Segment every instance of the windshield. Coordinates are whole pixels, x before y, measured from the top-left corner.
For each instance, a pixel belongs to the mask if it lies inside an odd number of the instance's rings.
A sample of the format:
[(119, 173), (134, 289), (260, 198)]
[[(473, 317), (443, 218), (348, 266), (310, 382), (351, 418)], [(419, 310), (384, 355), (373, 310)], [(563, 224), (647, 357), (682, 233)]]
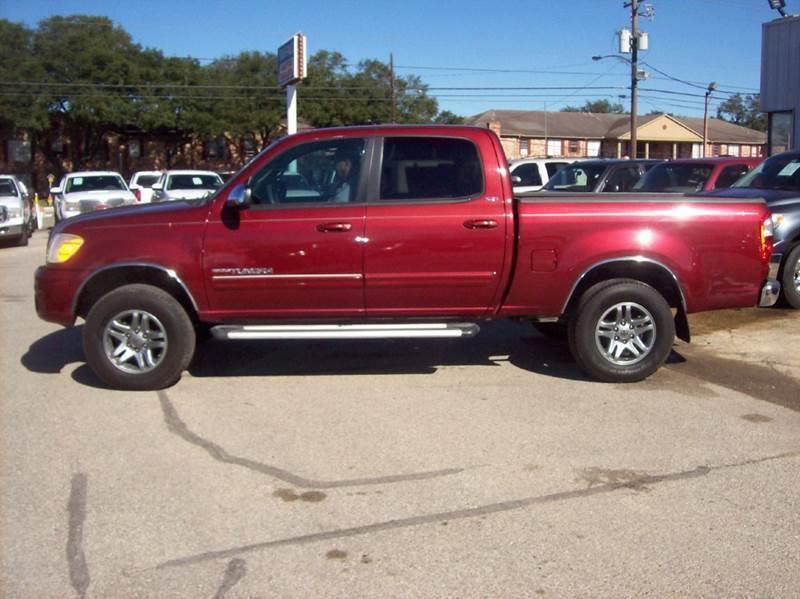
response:
[(554, 175), (542, 189), (554, 191), (566, 191), (589, 192), (593, 191), (608, 166), (604, 164), (577, 163), (563, 167)]
[(186, 190), (204, 190), (216, 189), (222, 185), (221, 179), (215, 174), (187, 174), (183, 175), (171, 175), (167, 184), (167, 190), (173, 190), (177, 189)]
[(790, 155), (776, 155), (766, 160), (734, 184), (732, 187), (736, 188), (740, 187), (773, 190), (800, 191), (800, 155), (794, 154)]
[(83, 192), (92, 191), (102, 191), (109, 190), (113, 191), (120, 190), (128, 190), (124, 182), (120, 177), (111, 175), (97, 175), (95, 176), (80, 176), (72, 177), (67, 180), (65, 193)]
[(17, 196), (17, 191), (11, 179), (0, 179), (0, 196)]
[(712, 173), (714, 165), (706, 163), (699, 164), (695, 163), (690, 164), (682, 163), (662, 163), (651, 168), (646, 174), (634, 187), (634, 191), (654, 192), (690, 193), (702, 190)]

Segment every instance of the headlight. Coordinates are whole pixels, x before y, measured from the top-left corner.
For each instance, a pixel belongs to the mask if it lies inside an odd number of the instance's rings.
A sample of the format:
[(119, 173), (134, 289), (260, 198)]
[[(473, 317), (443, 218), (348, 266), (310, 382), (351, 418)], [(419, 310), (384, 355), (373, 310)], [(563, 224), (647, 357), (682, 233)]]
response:
[(773, 224), (773, 228), (776, 229), (779, 227), (784, 220), (784, 214), (779, 213), (776, 213), (772, 214), (771, 219)]
[(76, 211), (80, 209), (80, 204), (77, 202), (65, 202), (64, 205), (64, 209), (70, 211)]
[(46, 260), (48, 264), (57, 264), (66, 262), (76, 254), (84, 242), (83, 238), (79, 236), (71, 234), (57, 234), (49, 241)]
[(7, 207), (7, 215), (9, 219), (16, 218), (20, 218), (22, 215), (22, 211), (21, 207), (17, 206)]

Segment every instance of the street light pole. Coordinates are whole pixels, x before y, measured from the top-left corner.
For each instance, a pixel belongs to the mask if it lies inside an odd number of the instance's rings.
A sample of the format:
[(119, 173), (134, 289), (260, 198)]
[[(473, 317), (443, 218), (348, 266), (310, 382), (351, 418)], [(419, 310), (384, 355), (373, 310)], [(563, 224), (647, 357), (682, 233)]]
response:
[(637, 156), (637, 133), (636, 126), (637, 116), (638, 72), (638, 48), (639, 44), (638, 37), (638, 0), (631, 0), (630, 4), (631, 10), (631, 58), (631, 108), (630, 112), (631, 158), (636, 160)]
[(704, 115), (703, 140), (702, 157), (705, 158), (707, 153), (708, 133), (708, 107), (711, 94), (717, 87), (717, 82), (711, 82), (708, 86), (708, 88), (705, 94)]

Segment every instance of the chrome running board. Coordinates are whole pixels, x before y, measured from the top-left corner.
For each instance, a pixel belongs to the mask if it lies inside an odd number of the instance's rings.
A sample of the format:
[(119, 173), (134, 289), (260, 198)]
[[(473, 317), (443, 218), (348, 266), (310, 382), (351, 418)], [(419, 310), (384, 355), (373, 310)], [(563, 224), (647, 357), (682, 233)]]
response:
[(455, 338), (474, 337), (479, 331), (479, 325), (472, 323), (422, 323), (404, 324), (329, 324), (307, 325), (219, 325), (211, 328), (211, 332), (215, 339), (226, 340), (311, 339), (393, 339), (416, 338)]

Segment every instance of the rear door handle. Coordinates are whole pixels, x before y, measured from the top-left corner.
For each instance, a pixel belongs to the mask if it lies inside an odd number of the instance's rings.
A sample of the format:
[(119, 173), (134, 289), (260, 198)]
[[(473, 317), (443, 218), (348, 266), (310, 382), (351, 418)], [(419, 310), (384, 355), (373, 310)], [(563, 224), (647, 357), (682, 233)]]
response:
[(350, 231), (352, 227), (351, 223), (324, 223), (317, 225), (316, 229), (320, 232), (345, 232)]
[(497, 227), (498, 224), (497, 221), (490, 219), (478, 219), (474, 220), (468, 220), (463, 223), (464, 227), (470, 229), (491, 229)]

